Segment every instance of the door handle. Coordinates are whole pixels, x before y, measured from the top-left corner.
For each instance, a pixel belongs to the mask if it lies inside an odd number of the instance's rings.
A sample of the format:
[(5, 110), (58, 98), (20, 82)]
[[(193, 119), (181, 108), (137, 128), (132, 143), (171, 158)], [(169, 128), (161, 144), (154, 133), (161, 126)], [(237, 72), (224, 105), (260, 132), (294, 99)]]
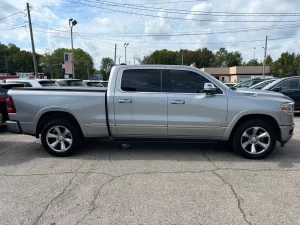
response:
[(185, 104), (185, 101), (183, 100), (173, 100), (172, 99), (171, 104)]
[(119, 103), (132, 103), (132, 100), (130, 99), (121, 99), (120, 98)]

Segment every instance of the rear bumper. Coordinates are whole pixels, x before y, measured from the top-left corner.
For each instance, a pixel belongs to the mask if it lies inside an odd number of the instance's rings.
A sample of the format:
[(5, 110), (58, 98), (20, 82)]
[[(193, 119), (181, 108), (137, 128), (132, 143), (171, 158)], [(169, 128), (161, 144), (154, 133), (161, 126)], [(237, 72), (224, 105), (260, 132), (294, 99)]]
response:
[(281, 134), (281, 143), (285, 143), (289, 141), (292, 138), (294, 129), (294, 125), (290, 125), (292, 126), (279, 126)]
[(0, 114), (0, 127), (2, 125), (4, 121), (3, 122), (3, 117), (1, 113)]
[(20, 134), (23, 133), (20, 125), (18, 121), (6, 121), (6, 126), (9, 132), (14, 133)]

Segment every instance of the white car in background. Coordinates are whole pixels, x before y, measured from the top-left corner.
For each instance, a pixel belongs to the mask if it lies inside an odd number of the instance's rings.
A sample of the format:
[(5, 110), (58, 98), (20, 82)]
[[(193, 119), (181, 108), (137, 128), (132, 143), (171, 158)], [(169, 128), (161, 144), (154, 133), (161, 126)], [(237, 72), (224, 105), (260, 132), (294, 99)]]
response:
[(223, 83), (230, 88), (236, 85), (236, 83)]
[(85, 84), (86, 85), (90, 87), (104, 87), (102, 83), (100, 82), (102, 81), (96, 80), (83, 80), (83, 81)]
[(37, 87), (35, 88), (42, 87), (55, 87), (59, 86), (56, 82), (55, 80), (39, 79), (9, 79), (5, 80), (5, 83), (17, 83), (24, 84), (24, 87)]
[(60, 86), (64, 86), (79, 87), (86, 87), (86, 84), (82, 81), (84, 80), (78, 79), (55, 79), (56, 83)]
[(269, 84), (270, 84), (277, 80), (276, 78), (273, 79), (265, 80), (250, 87), (250, 89), (261, 89), (268, 85)]

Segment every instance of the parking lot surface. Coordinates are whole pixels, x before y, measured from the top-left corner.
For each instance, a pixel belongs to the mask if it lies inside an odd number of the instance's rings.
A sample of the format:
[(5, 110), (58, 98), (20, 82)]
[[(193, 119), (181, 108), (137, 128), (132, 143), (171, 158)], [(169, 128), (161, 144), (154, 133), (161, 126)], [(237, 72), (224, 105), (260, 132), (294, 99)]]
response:
[(283, 148), (277, 147), (274, 153), (265, 160), (249, 160), (241, 158), (232, 151), (220, 145), (187, 144), (167, 143), (135, 143), (128, 150), (120, 149), (118, 144), (108, 141), (87, 141), (83, 149), (72, 157), (64, 158), (56, 158), (48, 154), (41, 146), (39, 140), (28, 136), (10, 134), (2, 127), (0, 131), (0, 224), (47, 224), (51, 225), (66, 224), (104, 224), (219, 224), (300, 224), (300, 117), (296, 121), (296, 128), (293, 139)]

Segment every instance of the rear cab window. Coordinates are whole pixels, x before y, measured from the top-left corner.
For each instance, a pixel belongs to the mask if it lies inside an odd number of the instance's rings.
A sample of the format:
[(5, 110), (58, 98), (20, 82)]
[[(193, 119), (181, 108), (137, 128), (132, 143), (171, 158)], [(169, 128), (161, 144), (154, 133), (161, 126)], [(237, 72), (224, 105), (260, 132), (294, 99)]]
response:
[(65, 81), (67, 82), (67, 86), (87, 86), (82, 82), (84, 81), (78, 80), (67, 80), (69, 81)]

